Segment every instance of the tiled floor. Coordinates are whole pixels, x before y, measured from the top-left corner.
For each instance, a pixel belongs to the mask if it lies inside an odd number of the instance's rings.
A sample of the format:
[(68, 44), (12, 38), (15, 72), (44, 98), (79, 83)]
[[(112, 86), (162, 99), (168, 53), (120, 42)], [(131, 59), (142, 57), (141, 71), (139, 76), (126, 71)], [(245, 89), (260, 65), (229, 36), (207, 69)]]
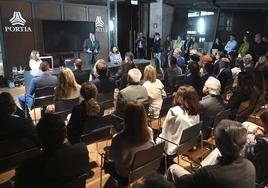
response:
[[(106, 142), (104, 142), (98, 143), (98, 147), (97, 148), (97, 144), (88, 145), (88, 149), (89, 153), (90, 161), (91, 162), (93, 175), (87, 181), (86, 187), (89, 188), (95, 188), (100, 187), (100, 155), (97, 153), (102, 151), (105, 146), (110, 145), (110, 141)], [(193, 150), (187, 154), (191, 159), (197, 163), (200, 163), (200, 160), (206, 156), (209, 152), (209, 150), (205, 149), (202, 150), (198, 148), (194, 150)], [(0, 88), (1, 93), (3, 91), (10, 92), (14, 98), (16, 102), (18, 102), (17, 97), (18, 99), (18, 95), (23, 94), (25, 90), (23, 86), (19, 86), (21, 87), (11, 88)], [(102, 180), (103, 178), (103, 183), (102, 187), (108, 188), (112, 188), (116, 186), (115, 185), (108, 174), (104, 174), (104, 172), (103, 171)], [(14, 175), (14, 171), (13, 171), (8, 172), (8, 173), (0, 175), (0, 183), (8, 179)], [(180, 165), (190, 170), (190, 163), (180, 159)], [(152, 127), (157, 129), (158, 125), (157, 121), (152, 122)], [(40, 116), (40, 111), (38, 110), (37, 116), (38, 120)], [(30, 114), (33, 118), (33, 113), (31, 110)]]

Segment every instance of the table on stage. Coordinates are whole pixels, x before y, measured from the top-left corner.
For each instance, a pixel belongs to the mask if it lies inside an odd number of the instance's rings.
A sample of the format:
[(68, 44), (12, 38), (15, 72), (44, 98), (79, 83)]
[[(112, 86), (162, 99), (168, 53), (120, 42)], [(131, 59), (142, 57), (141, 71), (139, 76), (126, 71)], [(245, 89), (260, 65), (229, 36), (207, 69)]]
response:
[[(39, 71), (24, 71), (24, 80), (25, 90), (27, 94), (29, 89), (29, 88), (31, 80), (36, 77), (37, 77), (42, 73)], [(144, 67), (150, 64), (150, 60), (142, 59), (134, 59), (134, 62), (138, 69), (139, 68), (143, 74)], [(121, 65), (121, 63), (116, 63), (108, 62), (108, 69), (111, 71), (116, 72)], [(57, 76), (62, 68), (63, 67), (58, 67), (56, 68), (55, 68), (51, 71), (50, 71), (52, 75), (53, 75)], [(86, 71), (91, 72), (92, 68), (92, 66), (87, 65), (83, 67), (83, 70)], [(74, 66), (65, 66), (73, 70), (75, 69)]]

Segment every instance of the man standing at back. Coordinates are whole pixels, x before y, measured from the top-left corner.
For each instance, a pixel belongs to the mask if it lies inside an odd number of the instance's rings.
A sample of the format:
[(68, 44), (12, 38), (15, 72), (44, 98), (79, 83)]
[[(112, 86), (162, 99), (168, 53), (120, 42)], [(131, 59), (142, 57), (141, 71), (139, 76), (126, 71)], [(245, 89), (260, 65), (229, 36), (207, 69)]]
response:
[[(31, 80), (29, 88), (28, 93), (20, 95), (18, 98), (19, 103), (22, 109), (24, 110), (32, 109), (35, 95), (35, 92), (37, 88), (50, 87), (48, 86), (55, 87), (57, 83), (57, 78), (56, 76), (52, 76), (48, 71), (49, 67), (48, 63), (44, 61), (40, 64), (40, 68), (41, 72), (42, 72), (40, 76)], [(25, 107), (26, 104), (28, 108)]]
[(89, 39), (87, 39), (85, 40), (83, 46), (85, 52), (86, 50), (87, 54), (87, 63), (88, 65), (92, 65), (92, 67), (93, 67), (97, 59), (97, 55), (99, 54), (100, 46), (100, 44), (98, 40), (96, 40), (96, 37), (94, 33), (90, 33)]

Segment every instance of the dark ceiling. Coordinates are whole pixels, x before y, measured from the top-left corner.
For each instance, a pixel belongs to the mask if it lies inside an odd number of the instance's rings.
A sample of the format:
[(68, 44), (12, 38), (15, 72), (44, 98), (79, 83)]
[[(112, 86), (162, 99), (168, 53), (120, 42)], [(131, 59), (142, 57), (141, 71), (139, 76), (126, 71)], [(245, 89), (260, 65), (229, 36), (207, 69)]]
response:
[(201, 8), (211, 8), (219, 6), (219, 7), (227, 9), (231, 8), (236, 9), (254, 9), (258, 8), (263, 9), (268, 9), (268, 0), (162, 0), (165, 2), (163, 3), (169, 4), (173, 6), (180, 7), (185, 7), (190, 8), (188, 7)]

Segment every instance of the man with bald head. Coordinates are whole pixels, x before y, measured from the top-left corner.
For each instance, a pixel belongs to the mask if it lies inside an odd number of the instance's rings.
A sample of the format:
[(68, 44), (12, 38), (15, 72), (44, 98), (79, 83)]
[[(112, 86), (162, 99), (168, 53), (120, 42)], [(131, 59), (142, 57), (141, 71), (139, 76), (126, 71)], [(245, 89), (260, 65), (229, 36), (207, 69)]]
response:
[(124, 109), (127, 102), (130, 101), (136, 100), (143, 101), (148, 101), (148, 94), (146, 88), (140, 85), (140, 81), (142, 76), (142, 74), (139, 69), (135, 68), (128, 70), (128, 79), (127, 77), (128, 86), (120, 91), (119, 94), (116, 107), (116, 115), (123, 117)]

